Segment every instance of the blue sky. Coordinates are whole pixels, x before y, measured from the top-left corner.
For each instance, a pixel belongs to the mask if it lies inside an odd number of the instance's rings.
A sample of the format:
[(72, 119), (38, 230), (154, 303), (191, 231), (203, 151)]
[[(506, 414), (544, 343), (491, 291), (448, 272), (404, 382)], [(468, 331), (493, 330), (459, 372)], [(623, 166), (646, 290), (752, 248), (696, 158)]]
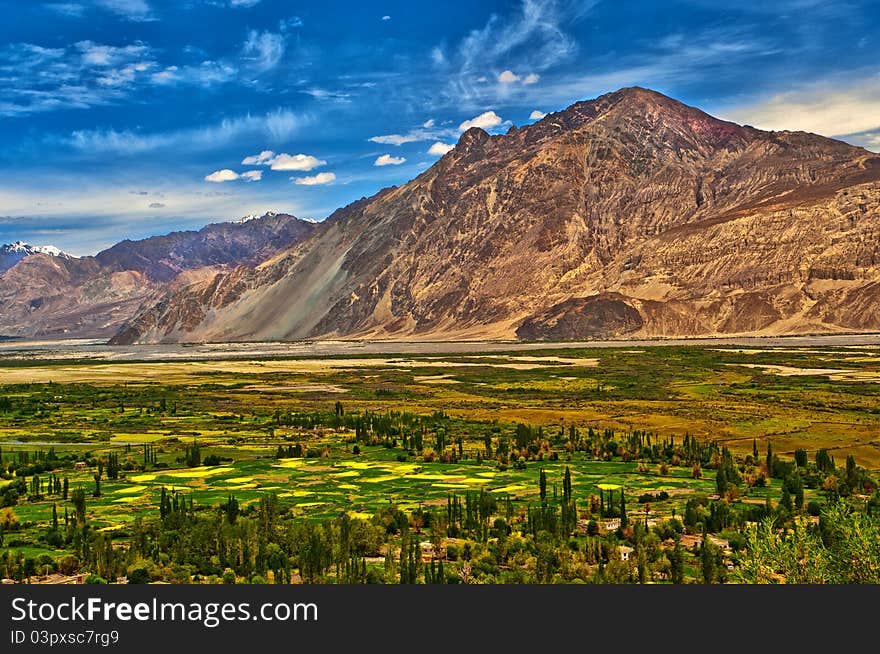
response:
[(519, 0), (507, 2), (308, 2), (273, 0), (0, 0), (0, 242), (52, 243), (74, 254), (91, 254), (123, 238), (137, 238), (273, 210), (321, 220), (334, 209), (389, 185), (404, 183), (432, 164), (470, 123), (498, 133), (579, 101), (631, 84), (653, 88), (725, 118), (769, 129), (805, 129), (880, 151), (880, 13), (877, 1), (781, 0), (777, 2), (728, 2), (716, 0), (618, 1)]

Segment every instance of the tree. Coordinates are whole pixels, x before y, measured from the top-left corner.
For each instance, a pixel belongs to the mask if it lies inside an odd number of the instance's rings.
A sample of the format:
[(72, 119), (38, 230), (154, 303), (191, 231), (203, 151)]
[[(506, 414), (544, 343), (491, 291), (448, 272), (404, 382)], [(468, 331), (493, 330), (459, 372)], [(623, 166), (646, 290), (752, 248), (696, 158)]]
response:
[(188, 467), (197, 467), (201, 465), (201, 457), (199, 445), (197, 441), (194, 438), (192, 445), (185, 448), (185, 462)]
[(540, 499), (542, 503), (546, 501), (547, 487), (547, 483), (546, 474), (543, 468), (539, 471), (539, 479)]
[(564, 475), (563, 484), (563, 498), (565, 502), (569, 502), (572, 497), (572, 489), (571, 474), (570, 470), (568, 466), (566, 466)]
[(670, 562), (670, 577), (673, 584), (682, 584), (684, 581), (684, 553), (681, 544), (680, 536), (676, 533), (674, 547), (671, 553), (667, 553), (667, 557)]
[(715, 583), (718, 579), (718, 560), (720, 557), (720, 548), (709, 540), (708, 535), (704, 533), (700, 550), (702, 575), (705, 583), (710, 584)]
[(73, 503), (76, 523), (78, 525), (84, 525), (86, 521), (86, 497), (84, 489), (78, 488), (71, 493), (71, 502)]

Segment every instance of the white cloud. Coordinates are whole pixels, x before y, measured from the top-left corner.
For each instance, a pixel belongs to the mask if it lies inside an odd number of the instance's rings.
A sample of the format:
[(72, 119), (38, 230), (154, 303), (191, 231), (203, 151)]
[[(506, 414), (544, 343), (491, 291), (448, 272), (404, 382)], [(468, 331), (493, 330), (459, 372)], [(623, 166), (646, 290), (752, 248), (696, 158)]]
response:
[(498, 126), (503, 122), (500, 116), (499, 116), (493, 111), (487, 111), (472, 119), (462, 122), (458, 129), (462, 132), (474, 127), (478, 127), (485, 130)]
[(100, 67), (117, 65), (138, 58), (142, 58), (150, 54), (151, 50), (147, 45), (141, 42), (136, 42), (130, 45), (118, 47), (95, 43), (89, 40), (74, 43), (74, 48), (81, 53), (81, 60), (84, 65)]
[(529, 85), (537, 83), (540, 79), (539, 75), (535, 73), (531, 73), (523, 77), (518, 76), (510, 70), (504, 70), (498, 77), (498, 82), (502, 84), (512, 84), (516, 82), (520, 82), (524, 85)]
[(406, 158), (402, 157), (394, 157), (388, 154), (384, 154), (375, 159), (374, 166), (400, 165), (406, 162)]
[(238, 7), (249, 8), (259, 4), (262, 0), (230, 0), (230, 6), (234, 7)]
[(96, 0), (97, 4), (125, 19), (135, 22), (151, 21), (155, 19), (150, 6), (145, 0)]
[(375, 143), (399, 146), (406, 143), (429, 140), (436, 137), (436, 133), (421, 129), (417, 129), (403, 135), (399, 134), (394, 134), (375, 136), (367, 140)]
[(298, 178), (292, 178), (290, 179), (299, 185), (323, 185), (331, 183), (337, 178), (333, 172), (323, 172), (316, 175)]
[(159, 202), (154, 202), (147, 205), (152, 209), (158, 209), (165, 208), (166, 204)]
[(498, 82), (504, 84), (508, 84), (513, 83), (520, 80), (520, 78), (510, 70), (504, 70), (498, 77)]
[(239, 72), (237, 68), (226, 62), (221, 61), (205, 60), (199, 64), (179, 67), (175, 65), (168, 66), (164, 69), (153, 74), (150, 80), (156, 85), (187, 84), (206, 87), (228, 82), (236, 78)]
[(439, 156), (444, 155), (450, 151), (455, 148), (454, 144), (448, 144), (440, 142), (436, 142), (429, 148), (428, 153), (432, 155)]
[(880, 76), (875, 75), (856, 81), (850, 80), (846, 82), (824, 81), (804, 86), (796, 90), (776, 95), (756, 103), (732, 108), (717, 113), (737, 122), (749, 124), (762, 129), (777, 130), (796, 130), (816, 133), (831, 137), (874, 131), (880, 128)]
[(318, 167), (325, 165), (327, 162), (310, 155), (301, 154), (291, 155), (282, 153), (263, 163), (270, 165), (272, 170), (287, 171), (310, 171)]
[(205, 177), (205, 181), (216, 183), (221, 183), (229, 181), (242, 180), (249, 182), (261, 180), (263, 171), (259, 170), (246, 171), (240, 174), (230, 169), (221, 169), (210, 174)]
[(275, 154), (272, 150), (265, 150), (256, 155), (246, 157), (241, 161), (242, 165), (266, 165), (274, 158)]
[(538, 110), (533, 110), (529, 116), (530, 121), (531, 120), (539, 120), (545, 117), (547, 114)]
[(432, 49), (431, 54), (431, 58), (434, 64), (439, 66), (446, 63), (446, 56), (442, 48), (437, 46)]
[(435, 126), (435, 119), (430, 119), (423, 123), (422, 127), (425, 129), (429, 129)]
[(266, 31), (260, 32), (251, 29), (242, 48), (242, 56), (246, 63), (259, 72), (264, 72), (272, 69), (279, 63), (284, 54), (286, 46), (285, 37), (280, 34)]
[(383, 21), (387, 21), (391, 20), (391, 16), (387, 15), (382, 16), (382, 18)]
[(228, 169), (222, 169), (205, 176), (205, 181), (215, 183), (219, 183), (236, 180), (239, 178), (239, 174), (232, 170)]

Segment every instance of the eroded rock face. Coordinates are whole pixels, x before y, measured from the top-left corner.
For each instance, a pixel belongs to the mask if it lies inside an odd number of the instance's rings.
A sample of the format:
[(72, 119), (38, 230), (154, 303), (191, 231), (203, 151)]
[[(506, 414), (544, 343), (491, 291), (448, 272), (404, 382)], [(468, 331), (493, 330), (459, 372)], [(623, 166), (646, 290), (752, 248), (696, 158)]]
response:
[(210, 284), (182, 290), (145, 311), (127, 326), (124, 341), (305, 338), (338, 336), (384, 338), (573, 338), (614, 335), (654, 336), (806, 332), (869, 328), (877, 312), (875, 284), (880, 278), (880, 155), (812, 134), (762, 131), (719, 120), (655, 92), (633, 87), (549, 115), (533, 125), (493, 137), (478, 129), (465, 131), (456, 147), (416, 179), (338, 210), (297, 250), (253, 269), (222, 274)]
[(525, 340), (583, 340), (593, 338), (611, 338), (627, 336), (640, 330), (644, 324), (642, 316), (636, 308), (626, 302), (624, 297), (615, 293), (605, 293), (583, 298), (573, 298), (562, 302), (526, 319), (516, 330), (516, 337)]

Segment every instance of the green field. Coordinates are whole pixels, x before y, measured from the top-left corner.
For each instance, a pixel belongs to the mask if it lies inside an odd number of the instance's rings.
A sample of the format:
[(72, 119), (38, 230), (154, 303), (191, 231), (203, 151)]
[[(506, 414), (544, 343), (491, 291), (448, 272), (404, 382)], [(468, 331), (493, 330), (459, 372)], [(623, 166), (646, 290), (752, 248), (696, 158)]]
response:
[[(343, 516), (377, 525), (390, 507), (412, 517), (414, 525), (448, 511), (449, 501), (491, 496), (492, 515), (512, 524), (535, 524), (532, 512), (542, 504), (540, 476), (546, 475), (546, 497), (570, 496), (578, 512), (568, 533), (580, 538), (592, 519), (601, 534), (617, 531), (615, 543), (633, 539), (610, 522), (615, 510), (596, 510), (596, 503), (623, 493), (631, 520), (654, 525), (685, 516), (690, 505), (719, 501), (717, 471), (728, 455), (737, 480), (724, 496), (744, 529), (750, 507), (776, 506), (790, 475), (799, 475), (804, 505), (828, 500), (828, 476), (844, 479), (842, 463), (851, 458), (861, 472), (858, 482), (848, 471), (852, 494), (870, 496), (873, 476), (880, 467), (880, 347), (750, 348), (666, 347), (540, 350), (482, 355), (339, 356), (319, 358), (107, 363), (91, 361), (0, 361), (0, 445), (5, 471), (0, 490), (20, 478), (46, 485), (52, 475), (85, 492), (87, 528), (123, 548), (130, 546), (136, 519), (157, 520), (162, 493), (212, 514), (234, 497), (244, 516), (256, 512), (265, 496), (275, 497), (286, 522), (332, 523)], [(70, 502), (40, 485), (3, 510), (5, 560), (84, 555), (73, 538), (46, 538), (53, 511), (72, 514)], [(767, 446), (783, 464), (803, 449), (811, 465), (776, 473), (767, 466)], [(839, 473), (815, 470), (816, 453), (822, 450), (836, 461)], [(400, 550), (399, 532), (372, 554)], [(485, 547), (489, 533), (481, 527), (473, 546)], [(198, 462), (187, 461), (187, 447), (198, 446)], [(112, 454), (119, 462), (111, 477), (106, 469)]]

